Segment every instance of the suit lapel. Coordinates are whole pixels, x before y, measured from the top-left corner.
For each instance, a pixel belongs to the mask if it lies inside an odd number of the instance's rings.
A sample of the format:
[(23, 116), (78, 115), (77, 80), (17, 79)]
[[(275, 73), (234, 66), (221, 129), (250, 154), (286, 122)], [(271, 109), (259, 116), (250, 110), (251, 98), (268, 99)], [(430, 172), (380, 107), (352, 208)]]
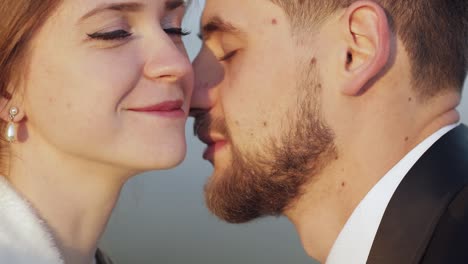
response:
[(468, 180), (468, 128), (462, 125), (444, 136), (429, 149), (412, 168), (405, 177), (394, 194), (386, 210), (376, 235), (367, 264), (409, 264), (419, 263), (432, 236), (433, 231), (448, 204)]

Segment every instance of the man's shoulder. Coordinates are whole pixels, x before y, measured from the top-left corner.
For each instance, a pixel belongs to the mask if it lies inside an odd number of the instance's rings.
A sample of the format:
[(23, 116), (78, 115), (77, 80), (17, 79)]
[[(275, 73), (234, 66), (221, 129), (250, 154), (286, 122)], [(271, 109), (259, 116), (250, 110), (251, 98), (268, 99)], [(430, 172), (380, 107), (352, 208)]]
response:
[(421, 158), (415, 165), (413, 169), (417, 173), (425, 172), (424, 174), (432, 175), (433, 177), (448, 181), (458, 181), (459, 191), (468, 181), (468, 127), (462, 124), (445, 135), (436, 142)]
[(468, 263), (468, 185), (464, 185), (466, 186), (456, 195), (447, 208), (434, 231), (433, 236), (428, 246), (424, 257), (422, 263), (426, 264), (437, 263)]
[[(423, 258), (428, 261), (423, 263), (461, 263), (446, 261), (438, 262), (430, 260), (443, 257), (452, 251), (443, 244), (459, 246), (463, 245), (467, 250), (468, 226), (468, 186), (468, 128), (464, 125), (460, 125), (443, 136), (425, 152), (408, 173), (395, 192), (385, 212), (376, 235), (369, 258), (367, 263), (419, 263)], [(464, 263), (468, 263), (468, 258), (464, 258)], [(463, 257), (459, 255), (457, 259)]]

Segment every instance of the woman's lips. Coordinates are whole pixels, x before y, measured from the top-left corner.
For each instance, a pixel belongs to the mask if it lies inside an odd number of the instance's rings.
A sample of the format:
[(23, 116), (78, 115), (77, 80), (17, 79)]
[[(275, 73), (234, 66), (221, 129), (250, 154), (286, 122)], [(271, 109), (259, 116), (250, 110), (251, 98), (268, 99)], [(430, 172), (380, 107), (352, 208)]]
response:
[(183, 104), (183, 100), (176, 100), (174, 101), (167, 101), (153, 105), (137, 108), (132, 108), (128, 109), (129, 111), (145, 113), (161, 116), (166, 117), (178, 118), (179, 117), (185, 117), (185, 113), (182, 108)]

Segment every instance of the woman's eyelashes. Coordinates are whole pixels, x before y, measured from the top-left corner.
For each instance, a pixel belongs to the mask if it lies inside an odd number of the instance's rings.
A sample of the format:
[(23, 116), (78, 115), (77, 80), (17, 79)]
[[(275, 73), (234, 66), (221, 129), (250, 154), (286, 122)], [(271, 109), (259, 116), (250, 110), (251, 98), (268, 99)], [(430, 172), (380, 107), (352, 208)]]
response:
[(92, 39), (98, 40), (109, 41), (121, 40), (129, 38), (133, 34), (125, 30), (114, 30), (116, 31), (104, 32), (97, 32), (92, 34), (88, 34), (88, 37)]
[[(96, 40), (109, 41), (115, 41), (127, 39), (133, 35), (133, 33), (120, 29), (121, 30), (117, 30), (108, 32), (98, 32), (91, 34), (87, 34), (89, 38)], [(190, 31), (185, 30), (181, 28), (173, 27), (175, 28), (167, 28), (163, 30), (169, 35), (178, 36), (185, 36), (190, 34)]]
[(175, 27), (173, 28), (168, 28), (164, 29), (165, 32), (170, 35), (181, 36), (186, 36), (190, 34), (191, 34), (191, 32), (187, 30), (180, 28)]

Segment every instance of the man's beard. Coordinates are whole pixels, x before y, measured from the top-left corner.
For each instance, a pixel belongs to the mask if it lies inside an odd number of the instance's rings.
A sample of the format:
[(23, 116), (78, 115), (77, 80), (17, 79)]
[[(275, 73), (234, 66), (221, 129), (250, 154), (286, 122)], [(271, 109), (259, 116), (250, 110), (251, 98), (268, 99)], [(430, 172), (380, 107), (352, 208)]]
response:
[(195, 125), (195, 132), (202, 129), (208, 129), (213, 130), (226, 136), (231, 145), (232, 162), (228, 168), (215, 173), (208, 181), (205, 187), (205, 197), (207, 206), (212, 213), (224, 220), (231, 223), (244, 223), (263, 216), (279, 216), (301, 196), (304, 185), (308, 184), (321, 169), (326, 166), (329, 161), (337, 156), (334, 144), (334, 135), (332, 130), (323, 122), (320, 111), (319, 99), (321, 87), (319, 81), (317, 67), (314, 65), (309, 67), (302, 80), (298, 84), (298, 104), (291, 117), (287, 114), (280, 122), (288, 122), (280, 138), (267, 140), (262, 147), (256, 147), (255, 151), (242, 151), (233, 144), (230, 131), (223, 119), (217, 119), (207, 115), (197, 117)]

